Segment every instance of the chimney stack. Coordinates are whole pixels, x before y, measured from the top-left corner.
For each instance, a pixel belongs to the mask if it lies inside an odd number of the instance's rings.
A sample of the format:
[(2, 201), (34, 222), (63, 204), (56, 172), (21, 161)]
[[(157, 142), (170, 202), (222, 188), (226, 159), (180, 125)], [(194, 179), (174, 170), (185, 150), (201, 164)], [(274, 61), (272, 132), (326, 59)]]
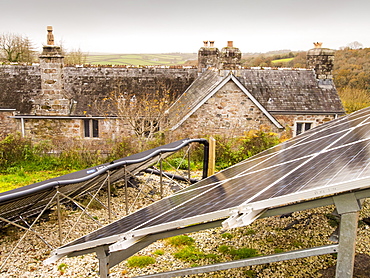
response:
[(322, 43), (314, 43), (314, 48), (309, 50), (307, 53), (307, 62), (308, 68), (314, 69), (316, 77), (316, 79), (321, 80), (330, 80), (333, 78), (332, 71), (334, 64), (334, 50), (327, 48), (322, 48)]
[(233, 41), (228, 41), (227, 43), (227, 47), (222, 48), (220, 55), (219, 62), (219, 66), (218, 64), (219, 69), (224, 70), (236, 70), (241, 68), (241, 52), (239, 48), (233, 47)]
[(203, 41), (204, 45), (204, 46), (199, 49), (198, 54), (198, 72), (200, 73), (206, 70), (207, 68), (212, 67), (217, 67), (218, 63), (219, 51), (218, 49), (214, 47), (214, 41)]

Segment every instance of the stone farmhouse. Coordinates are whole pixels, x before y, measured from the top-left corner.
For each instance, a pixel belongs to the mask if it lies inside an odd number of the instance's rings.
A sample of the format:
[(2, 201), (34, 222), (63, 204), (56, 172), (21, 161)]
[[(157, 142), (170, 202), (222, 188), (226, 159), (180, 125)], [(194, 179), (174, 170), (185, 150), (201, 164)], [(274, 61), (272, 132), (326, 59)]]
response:
[[(332, 70), (334, 58), (334, 51), (317, 45), (307, 53), (307, 62), (310, 69), (288, 69), (254, 68), (246, 69), (241, 67), (241, 51), (230, 43), (219, 51), (212, 42), (204, 42), (198, 53), (198, 68), (167, 68), (143, 67), (139, 68), (119, 67), (80, 67), (64, 65), (60, 48), (54, 45), (49, 27), (48, 43), (43, 48), (39, 64), (30, 66), (14, 65), (0, 65), (0, 131), (3, 135), (13, 132), (19, 132), (35, 141), (46, 139), (63, 140), (85, 140), (101, 146), (107, 141), (134, 134), (135, 127), (127, 123), (117, 111), (106, 113), (104, 109), (107, 97), (113, 92), (118, 92), (123, 96), (132, 100), (135, 96), (152, 95), (160, 91), (170, 92), (173, 102), (156, 125), (156, 129), (183, 137), (225, 134), (232, 136), (243, 135), (246, 131), (263, 127), (277, 133), (288, 132), (293, 137), (315, 126), (343, 115), (344, 111), (332, 79)], [(149, 116), (144, 114), (139, 117)]]

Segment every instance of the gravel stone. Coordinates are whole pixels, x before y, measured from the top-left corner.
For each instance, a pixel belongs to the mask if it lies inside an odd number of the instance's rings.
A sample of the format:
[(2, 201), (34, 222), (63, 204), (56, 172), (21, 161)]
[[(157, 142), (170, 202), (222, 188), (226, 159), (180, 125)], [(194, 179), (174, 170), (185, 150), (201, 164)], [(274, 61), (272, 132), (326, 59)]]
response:
[[(326, 215), (333, 212), (334, 207), (330, 206), (293, 213), (289, 216), (281, 217), (277, 216), (257, 220), (248, 226), (224, 231), (218, 228), (187, 234), (195, 240), (195, 247), (205, 254), (215, 254), (215, 259), (207, 258), (196, 261), (184, 261), (174, 258), (173, 254), (179, 250), (169, 245), (166, 240), (160, 240), (140, 251), (136, 255), (152, 256), (156, 259), (155, 263), (144, 268), (128, 268), (125, 260), (111, 269), (109, 277), (131, 277), (191, 267), (195, 265), (203, 265), (234, 260), (230, 254), (224, 254), (218, 251), (219, 246), (226, 245), (232, 248), (253, 248), (257, 250), (259, 255), (265, 255), (329, 244), (334, 244), (328, 239), (336, 228), (329, 225)], [(22, 230), (9, 226), (0, 230), (0, 265), (7, 261), (0, 271), (0, 278), (67, 277), (99, 277), (98, 273), (99, 265), (95, 253), (69, 258), (65, 257), (50, 265), (44, 265), (43, 261), (48, 258), (52, 250), (41, 240), (31, 232), (26, 233)], [(325, 255), (248, 267), (188, 276), (195, 277), (322, 277), (320, 270), (335, 266), (335, 255)], [(85, 215), (80, 216), (82, 211), (63, 209), (63, 238), (67, 235), (68, 228), (74, 227), (64, 244), (101, 227)], [(141, 175), (139, 189), (129, 188), (129, 198), (132, 212), (160, 199), (157, 177), (153, 177), (149, 184), (144, 182), (148, 175)], [(57, 212), (53, 208), (49, 215), (49, 220), (42, 220), (34, 225), (34, 230), (41, 234), (46, 241), (52, 244), (54, 248), (59, 246)], [(370, 255), (370, 228), (365, 222), (359, 221), (358, 235), (356, 249), (356, 253)], [(117, 187), (112, 198), (112, 209), (117, 215), (112, 215), (113, 221), (125, 215), (125, 201), (124, 188)], [(104, 225), (108, 224), (108, 212), (94, 203), (94, 208), (87, 211)], [(365, 200), (360, 215), (360, 219), (370, 217), (370, 202)], [(99, 199), (106, 205), (107, 201), (106, 191), (99, 193)], [(173, 194), (170, 188), (175, 186), (169, 184), (164, 189), (166, 195)], [(155, 255), (154, 252), (159, 249), (164, 251), (164, 255)], [(225, 232), (232, 234), (231, 238), (222, 236)], [(80, 217), (80, 221), (77, 225), (73, 224)], [(13, 248), (15, 252), (7, 259)], [(153, 188), (157, 189), (155, 194), (148, 194), (154, 192)], [(22, 242), (18, 243), (23, 236)]]

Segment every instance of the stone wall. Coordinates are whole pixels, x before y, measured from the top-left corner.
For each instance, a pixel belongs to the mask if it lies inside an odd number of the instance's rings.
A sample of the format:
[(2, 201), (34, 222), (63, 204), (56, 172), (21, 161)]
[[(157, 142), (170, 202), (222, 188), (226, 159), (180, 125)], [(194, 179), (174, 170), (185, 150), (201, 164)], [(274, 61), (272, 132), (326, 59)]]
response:
[(181, 125), (173, 132), (176, 134), (183, 134), (188, 136), (217, 135), (239, 136), (244, 135), (247, 130), (257, 130), (263, 127), (271, 127), (273, 132), (278, 132), (278, 130), (256, 105), (246, 96), (234, 82), (230, 81), (222, 88), (204, 104)]
[(285, 128), (288, 136), (292, 137), (296, 135), (296, 122), (303, 122), (312, 123), (312, 127), (310, 128), (313, 128), (319, 125), (335, 119), (337, 117), (334, 115), (315, 114), (297, 115), (277, 115), (273, 114), (274, 118)]
[(20, 127), (19, 122), (12, 118), (9, 118), (14, 115), (14, 112), (13, 111), (9, 111), (3, 110), (0, 109), (0, 140), (1, 140), (9, 134), (12, 133), (16, 133), (14, 132), (20, 131)]
[[(122, 136), (129, 136), (133, 135), (128, 124), (123, 120), (111, 118), (94, 118), (86, 117), (85, 119), (81, 118), (71, 118), (64, 117), (60, 118), (24, 118), (24, 128), (25, 136), (34, 138), (37, 141), (53, 138), (71, 138), (80, 139), (103, 140), (113, 140)], [(98, 120), (99, 126), (98, 125), (99, 135), (97, 138), (87, 138), (84, 134), (84, 120), (94, 120)], [(16, 119), (18, 120), (17, 128), (20, 128), (20, 119)], [(2, 114), (0, 113), (0, 118)]]

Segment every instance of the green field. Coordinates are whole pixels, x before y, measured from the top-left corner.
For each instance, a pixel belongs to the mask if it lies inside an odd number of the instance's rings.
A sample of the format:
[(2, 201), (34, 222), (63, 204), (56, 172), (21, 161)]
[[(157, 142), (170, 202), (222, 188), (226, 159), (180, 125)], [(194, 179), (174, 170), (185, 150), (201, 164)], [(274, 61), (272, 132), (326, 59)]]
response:
[(134, 66), (145, 65), (165, 65), (169, 66), (174, 65), (184, 65), (187, 61), (192, 60), (196, 60), (198, 56), (194, 53), (169, 53), (165, 54), (113, 54), (91, 55), (87, 55), (87, 63), (97, 65), (130, 65)]
[(286, 59), (281, 59), (273, 60), (272, 63), (281, 63), (279, 62), (284, 63), (285, 63), (290, 61), (294, 59), (292, 58), (284, 58)]

